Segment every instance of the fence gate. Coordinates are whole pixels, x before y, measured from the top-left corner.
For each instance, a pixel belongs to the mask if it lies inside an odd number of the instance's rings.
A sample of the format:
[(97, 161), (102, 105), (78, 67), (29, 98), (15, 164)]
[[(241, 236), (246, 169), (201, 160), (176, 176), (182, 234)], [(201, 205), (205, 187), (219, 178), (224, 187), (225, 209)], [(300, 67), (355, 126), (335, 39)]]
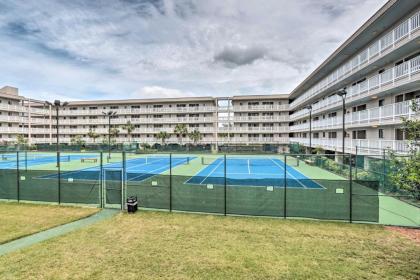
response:
[(104, 168), (102, 174), (103, 174), (102, 195), (103, 202), (102, 204), (104, 208), (117, 208), (122, 209), (123, 201), (122, 202), (123, 196), (123, 169), (108, 169)]

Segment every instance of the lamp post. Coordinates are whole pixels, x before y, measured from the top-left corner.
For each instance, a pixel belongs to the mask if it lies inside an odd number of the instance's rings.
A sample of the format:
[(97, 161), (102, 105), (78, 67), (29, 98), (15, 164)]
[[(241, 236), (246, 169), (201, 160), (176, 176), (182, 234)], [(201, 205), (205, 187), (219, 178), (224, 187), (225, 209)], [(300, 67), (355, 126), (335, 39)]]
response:
[(309, 110), (309, 150), (311, 155), (312, 153), (312, 105), (307, 105), (309, 106), (304, 107)]
[(117, 112), (115, 111), (110, 111), (106, 112), (102, 112), (107, 118), (108, 116), (108, 160), (111, 159), (111, 118), (117, 114)]
[(60, 100), (56, 100), (52, 103), (47, 101), (45, 103), (51, 107), (54, 107), (56, 110), (56, 142), (57, 162), (57, 170), (58, 190), (58, 202), (60, 205), (61, 201), (61, 182), (60, 161), (60, 155), (59, 128), (59, 111), (60, 107), (64, 107), (64, 106), (68, 105), (68, 102), (61, 102)]
[(60, 166), (59, 155), (60, 148), (59, 147), (60, 144), (59, 139), (59, 111), (60, 107), (63, 107), (68, 105), (68, 102), (62, 102), (59, 100), (55, 100), (54, 103), (48, 102), (50, 101), (45, 101), (45, 104), (55, 108), (56, 112), (56, 143), (57, 161), (57, 167), (59, 167)]
[(337, 92), (337, 96), (338, 95), (342, 97), (342, 112), (343, 110), (342, 117), (342, 151), (344, 157), (345, 149), (345, 114), (346, 110), (345, 103), (345, 99), (347, 92), (345, 88), (343, 88)]

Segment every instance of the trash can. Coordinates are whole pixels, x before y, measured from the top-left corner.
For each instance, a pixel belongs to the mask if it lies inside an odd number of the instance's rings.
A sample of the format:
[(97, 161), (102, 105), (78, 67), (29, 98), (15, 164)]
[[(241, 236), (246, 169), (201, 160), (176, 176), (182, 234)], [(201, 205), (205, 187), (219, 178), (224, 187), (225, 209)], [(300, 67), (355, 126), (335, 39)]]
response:
[(127, 198), (127, 212), (130, 213), (135, 213), (138, 209), (138, 201), (137, 196), (131, 196)]

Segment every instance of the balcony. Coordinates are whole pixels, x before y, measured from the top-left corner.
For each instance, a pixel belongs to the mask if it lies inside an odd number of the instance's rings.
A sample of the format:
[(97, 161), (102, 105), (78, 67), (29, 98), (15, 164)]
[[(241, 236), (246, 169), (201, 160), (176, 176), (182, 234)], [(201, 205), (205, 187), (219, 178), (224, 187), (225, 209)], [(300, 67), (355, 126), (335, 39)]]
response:
[[(375, 75), (356, 85), (347, 87), (346, 103), (348, 104), (369, 96), (373, 96), (385, 90), (399, 86), (420, 79), (420, 55), (399, 65), (386, 70), (383, 73)], [(312, 113), (315, 114), (330, 109), (341, 106), (342, 102), (342, 98), (336, 94), (312, 105)], [(307, 109), (303, 109), (289, 116), (291, 120), (296, 120), (300, 118), (306, 117), (310, 114)]]
[(232, 107), (232, 111), (235, 112), (239, 112), (246, 111), (244, 112), (255, 111), (287, 111), (289, 110), (289, 106), (288, 104), (285, 104), (281, 105), (250, 105), (234, 106)]
[(20, 105), (14, 105), (4, 104), (0, 103), (0, 111), (6, 111), (21, 112), (23, 107)]
[(232, 138), (225, 137), (221, 137), (219, 136), (218, 140), (218, 144), (244, 144), (248, 145), (263, 144), (285, 144), (289, 143), (289, 138), (285, 137), (230, 137)]
[(288, 122), (289, 120), (288, 116), (235, 116), (233, 119), (234, 122)]
[[(361, 111), (346, 114), (345, 119), (346, 128), (353, 127), (357, 127), (377, 125), (383, 125), (401, 123), (401, 117), (412, 118), (415, 114), (410, 107), (411, 101), (406, 101), (373, 108)], [(335, 129), (340, 129), (342, 126), (342, 116), (330, 118), (317, 121), (312, 121), (312, 130)], [(299, 131), (309, 131), (309, 122), (306, 123), (290, 126), (290, 131), (296, 132)], [(420, 100), (416, 101), (420, 103)]]
[(417, 37), (415, 33), (420, 30), (420, 12), (417, 12), (416, 14), (401, 23), (392, 30), (386, 34), (355, 56), (347, 61), (346, 63), (334, 71), (293, 101), (290, 105), (291, 108), (295, 108), (304, 102), (315, 97), (329, 88), (349, 77), (361, 69), (383, 57), (393, 50), (401, 46), (404, 40), (405, 39), (410, 40)]
[(13, 123), (21, 123), (23, 119), (21, 116), (14, 116), (0, 115), (0, 122)]
[(261, 126), (257, 127), (246, 127), (248, 126), (242, 127), (237, 126), (233, 126), (231, 127), (219, 127), (218, 130), (220, 132), (245, 133), (284, 133), (289, 131), (289, 127), (287, 126), (272, 126), (265, 127)]
[[(345, 153), (355, 153), (356, 149), (364, 154), (377, 154), (382, 149), (390, 149), (398, 152), (405, 153), (409, 152), (408, 145), (407, 147), (408, 142), (401, 140), (391, 140), (369, 139), (345, 139)], [(326, 139), (322, 139), (312, 138), (312, 146), (313, 148), (318, 146), (328, 150), (332, 150), (340, 152), (342, 151), (342, 138)], [(309, 138), (290, 138), (290, 143), (298, 143), (305, 146), (309, 146)]]

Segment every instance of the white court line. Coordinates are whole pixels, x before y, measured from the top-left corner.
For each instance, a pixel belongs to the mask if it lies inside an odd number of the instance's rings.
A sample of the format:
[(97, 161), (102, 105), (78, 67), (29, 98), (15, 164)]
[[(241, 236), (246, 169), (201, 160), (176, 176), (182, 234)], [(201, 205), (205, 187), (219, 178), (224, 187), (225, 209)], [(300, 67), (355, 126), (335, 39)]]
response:
[[(288, 174), (293, 178), (301, 185), (306, 189), (308, 188), (297, 179), (297, 178), (287, 171), (287, 165), (286, 167), (286, 174)], [(273, 163), (279, 167), (284, 171), (285, 170), (282, 166), (277, 163), (272, 159), (270, 157), (270, 159)], [(287, 178), (284, 178), (285, 182), (287, 182)]]
[[(134, 181), (132, 180), (140, 177), (141, 177), (145, 175), (150, 175), (152, 171), (153, 172), (161, 169), (163, 169), (164, 172), (167, 169), (169, 169), (169, 164), (165, 164), (165, 165), (155, 169), (147, 171), (148, 172), (141, 173), (141, 175), (137, 176), (134, 177), (127, 181)], [(150, 177), (153, 177), (159, 174), (155, 174), (152, 176)]]
[(224, 162), (224, 160), (221, 160), (219, 164), (217, 164), (215, 168), (199, 183), (201, 184), (212, 174), (213, 174), (215, 170), (219, 167), (222, 162)]
[(248, 158), (247, 162), (248, 170), (248, 174), (251, 174), (250, 167), (250, 161)]

